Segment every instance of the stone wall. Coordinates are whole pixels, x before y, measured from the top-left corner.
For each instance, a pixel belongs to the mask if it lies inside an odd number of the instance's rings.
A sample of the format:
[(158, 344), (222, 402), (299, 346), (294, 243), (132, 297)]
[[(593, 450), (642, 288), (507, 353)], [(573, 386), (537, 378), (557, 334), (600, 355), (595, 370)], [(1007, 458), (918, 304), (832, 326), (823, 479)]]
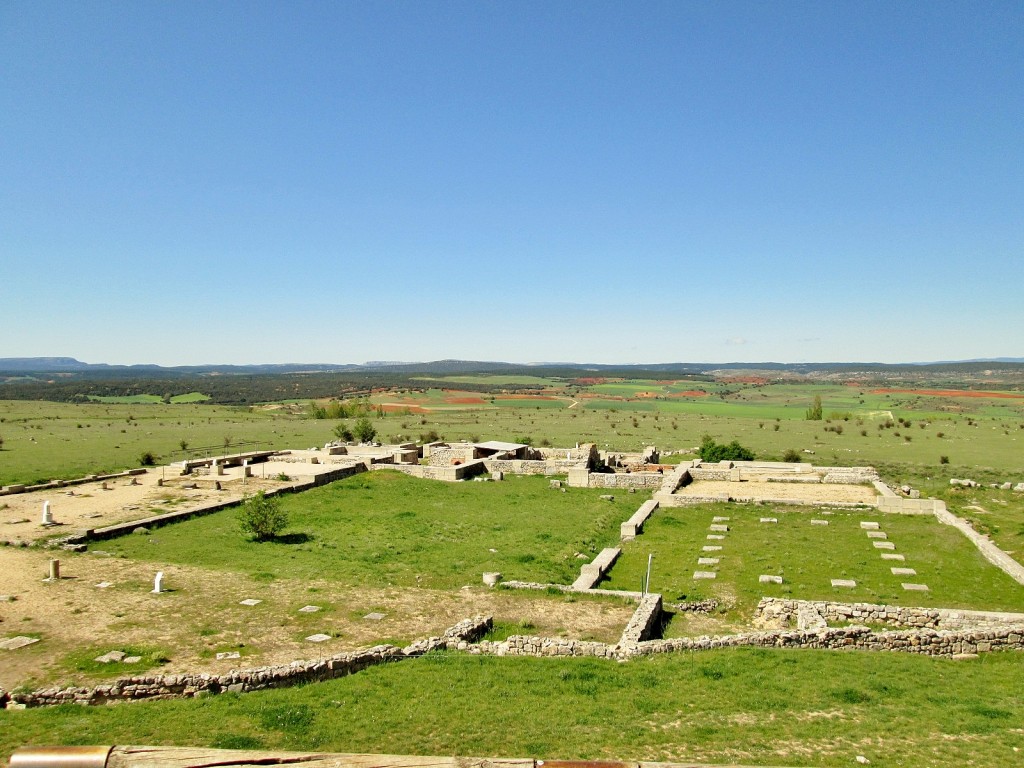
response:
[(393, 470), (415, 477), (423, 479), (430, 479), (448, 482), (457, 482), (486, 472), (485, 462), (481, 460), (476, 460), (458, 465), (442, 465), (438, 466), (393, 464), (379, 465), (372, 465), (371, 470)]
[(14, 484), (0, 488), (0, 496), (68, 487), (89, 483), (140, 475), (148, 473), (145, 468), (137, 468), (117, 473), (97, 475), (91, 475), (81, 478), (66, 480), (55, 479), (49, 482), (34, 485)]
[(654, 593), (648, 593), (642, 597), (638, 606), (622, 634), (619, 645), (623, 647), (632, 646), (660, 635), (662, 628), (662, 595)]
[(763, 598), (759, 603), (755, 612), (755, 622), (780, 628), (795, 625), (800, 628), (812, 611), (825, 623), (866, 623), (884, 625), (897, 628), (927, 628), (941, 630), (970, 630), (1012, 625), (1024, 631), (1024, 613), (1011, 613), (884, 605), (865, 603), (840, 603), (828, 601), (806, 601), (789, 599)]
[(89, 706), (114, 702), (161, 698), (183, 698), (225, 692), (244, 692), (327, 680), (352, 674), (368, 667), (420, 655), (441, 648), (465, 650), (469, 644), (478, 640), (493, 626), (491, 617), (479, 616), (456, 623), (441, 636), (426, 638), (403, 648), (385, 645), (335, 655), (326, 659), (296, 661), (286, 665), (234, 670), (221, 675), (198, 674), (132, 676), (91, 687), (46, 688), (26, 693), (8, 693), (0, 690), (0, 706), (27, 707), (51, 706), (70, 703)]
[(620, 538), (624, 541), (633, 539), (642, 532), (643, 525), (650, 516), (659, 506), (659, 502), (653, 499), (643, 503), (637, 511), (626, 521), (620, 524)]
[[(935, 501), (935, 516), (939, 522), (955, 527), (969, 539), (978, 549), (984, 558), (1006, 573), (1018, 583), (1024, 584), (1024, 567), (994, 544), (987, 536), (978, 532), (965, 520), (954, 515), (948, 511), (944, 502)], [(912, 501), (907, 499), (902, 501)]]
[(876, 632), (866, 627), (851, 627), (817, 630), (775, 630), (723, 636), (654, 640), (638, 644), (630, 655), (644, 655), (667, 652), (696, 651), (733, 647), (805, 648), (839, 650), (895, 651), (947, 657), (1003, 650), (1024, 651), (1024, 628), (1003, 626), (986, 629), (948, 631), (928, 629)]
[(580, 575), (572, 586), (572, 590), (588, 590), (598, 583), (604, 574), (614, 563), (621, 552), (621, 548), (605, 548), (595, 557), (593, 561), (582, 566)]
[(566, 475), (573, 468), (579, 465), (579, 461), (561, 459), (541, 460), (483, 459), (489, 472), (500, 471), (510, 474), (525, 475)]

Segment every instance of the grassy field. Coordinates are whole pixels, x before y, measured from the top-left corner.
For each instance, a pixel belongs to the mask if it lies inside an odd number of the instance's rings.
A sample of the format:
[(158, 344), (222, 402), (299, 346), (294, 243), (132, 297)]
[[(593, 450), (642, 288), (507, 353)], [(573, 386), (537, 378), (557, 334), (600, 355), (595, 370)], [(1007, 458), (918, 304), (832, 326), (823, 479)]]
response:
[(638, 659), (625, 664), (585, 659), (485, 658), (443, 653), (375, 668), (336, 681), (275, 691), (95, 708), (66, 707), (44, 710), (0, 711), (0, 755), (24, 744), (156, 744), (377, 753), (687, 761), (806, 766), (848, 766), (861, 754), (877, 766), (1018, 766), (1024, 743), (1024, 667), (1017, 654), (991, 654), (964, 663), (909, 655), (754, 649), (736, 649)]
[[(638, 590), (650, 555), (654, 555), (650, 589), (663, 593), (667, 601), (698, 600), (713, 597), (735, 605), (735, 616), (748, 619), (761, 596), (925, 606), (1024, 611), (1024, 587), (987, 562), (962, 534), (928, 516), (883, 515), (874, 510), (824, 513), (820, 510), (735, 504), (710, 504), (692, 507), (659, 509), (646, 524), (642, 535), (627, 544), (602, 586), (614, 589)], [(877, 521), (905, 562), (883, 560), (859, 524), (863, 520)], [(730, 517), (724, 540), (706, 539), (714, 516)], [(758, 583), (760, 574), (781, 575), (785, 581), (780, 585)], [(929, 592), (904, 591), (902, 582), (927, 584)], [(832, 588), (831, 579), (855, 580), (856, 588)], [(717, 571), (715, 580), (693, 580), (694, 571)], [(915, 568), (916, 576), (898, 576), (891, 573), (891, 567)], [(698, 565), (698, 557), (719, 558), (718, 565)], [(722, 546), (722, 551), (702, 552), (705, 545)], [(828, 520), (828, 526), (811, 525), (812, 518)], [(760, 517), (775, 517), (778, 524), (760, 523)]]
[(565, 494), (552, 489), (546, 477), (509, 476), (505, 481), (456, 484), (416, 479), (395, 472), (379, 471), (350, 478), (282, 500), (291, 524), (279, 541), (255, 543), (240, 536), (236, 511), (230, 510), (176, 524), (151, 537), (127, 536), (93, 546), (134, 559), (264, 574), (272, 578), (325, 578), (350, 585), (405, 586), (451, 589), (480, 582), (482, 572), (499, 571), (508, 578), (569, 584), (578, 576), (581, 552), (590, 560), (599, 550), (618, 541), (618, 527), (650, 494), (620, 494), (611, 502), (600, 499), (601, 489), (570, 489)]
[[(535, 444), (569, 445), (593, 441), (606, 450), (638, 450), (649, 444), (668, 451), (693, 449), (707, 432), (720, 441), (738, 440), (764, 458), (780, 458), (787, 449), (814, 451), (806, 458), (820, 464), (888, 466), (895, 472), (889, 479), (971, 476), (989, 471), (1019, 481), (1024, 440), (1024, 399), (933, 396), (863, 390), (854, 387), (798, 384), (749, 385), (702, 382), (661, 383), (645, 381), (596, 384), (589, 387), (565, 387), (565, 383), (547, 379), (542, 400), (457, 391), (458, 381), (440, 378), (438, 384), (452, 383), (454, 390), (376, 394), (373, 402), (396, 404), (373, 422), (381, 440), (410, 440), (436, 433), (447, 439), (529, 439)], [(337, 421), (304, 418), (302, 404), (275, 409), (214, 406), (190, 403), (76, 404), (0, 400), (0, 484), (37, 481), (136, 466), (146, 450), (168, 462), (190, 453), (223, 453), (226, 438), (234, 445), (286, 448), (320, 445), (330, 439)], [(825, 421), (808, 421), (803, 418), (815, 395), (822, 395)], [(672, 397), (696, 389), (708, 390), (710, 397)], [(603, 387), (623, 392), (615, 400)], [(495, 377), (457, 377), (482, 382)], [(658, 398), (632, 396), (653, 391)]]

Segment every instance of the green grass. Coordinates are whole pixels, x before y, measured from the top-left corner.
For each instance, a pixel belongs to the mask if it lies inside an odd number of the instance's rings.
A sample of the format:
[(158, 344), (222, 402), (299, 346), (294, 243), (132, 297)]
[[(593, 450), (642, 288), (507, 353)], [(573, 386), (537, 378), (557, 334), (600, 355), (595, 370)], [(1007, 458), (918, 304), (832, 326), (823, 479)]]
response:
[(281, 541), (255, 543), (240, 534), (236, 510), (229, 510), (162, 528), (149, 537), (128, 536), (96, 546), (134, 559), (197, 565), (219, 569), (271, 574), (277, 578), (325, 578), (349, 584), (398, 585), (450, 588), (479, 583), (484, 571), (499, 571), (511, 579), (572, 583), (580, 570), (576, 552), (592, 556), (618, 540), (618, 525), (632, 514), (649, 494), (619, 494), (612, 503), (599, 499), (602, 489), (571, 489), (565, 494), (551, 489), (546, 477), (510, 477), (502, 482), (452, 484), (411, 478), (399, 473), (380, 471), (353, 477), (297, 495), (283, 497), (282, 504), (291, 521)]
[(751, 649), (735, 649), (637, 659), (626, 664), (590, 659), (492, 658), (446, 653), (374, 668), (331, 682), (264, 692), (91, 708), (74, 707), (0, 712), (0, 754), (25, 744), (148, 744), (403, 754), (685, 761), (804, 766), (848, 766), (861, 754), (877, 766), (1016, 766), (1024, 741), (1024, 665), (1019, 654), (991, 654), (964, 663), (902, 654)]
[[(627, 545), (602, 586), (615, 589), (638, 590), (650, 554), (654, 555), (650, 589), (663, 593), (669, 602), (714, 597), (736, 603), (736, 617), (749, 617), (761, 596), (997, 610), (1024, 611), (1024, 587), (987, 562), (967, 539), (952, 527), (941, 525), (931, 516), (883, 515), (874, 510), (836, 512), (824, 516), (820, 510), (733, 504), (711, 504), (685, 508), (660, 508), (646, 524), (643, 534)], [(906, 561), (884, 561), (858, 523), (862, 520), (877, 520)], [(706, 540), (713, 516), (728, 516), (730, 529), (724, 540)], [(760, 574), (782, 575), (783, 585), (759, 584)], [(831, 579), (853, 579), (857, 588), (832, 588)], [(902, 582), (927, 584), (929, 592), (904, 591)], [(694, 571), (717, 571), (716, 580), (693, 580)], [(909, 567), (918, 571), (916, 576), (895, 576), (891, 567)], [(718, 566), (698, 566), (698, 557), (720, 558)], [(704, 545), (723, 546), (720, 552), (701, 552)], [(778, 518), (778, 524), (759, 523), (761, 516)], [(810, 519), (827, 519), (829, 526), (811, 525)]]

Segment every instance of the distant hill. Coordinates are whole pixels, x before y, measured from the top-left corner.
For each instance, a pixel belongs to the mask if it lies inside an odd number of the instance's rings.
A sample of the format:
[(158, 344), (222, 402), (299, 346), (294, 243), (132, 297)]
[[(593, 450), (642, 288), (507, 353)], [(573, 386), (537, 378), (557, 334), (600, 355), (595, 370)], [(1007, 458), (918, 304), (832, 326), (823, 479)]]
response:
[(1024, 365), (1024, 358), (999, 358), (923, 363), (831, 362), (809, 363), (749, 362), (710, 363), (686, 362), (639, 364), (551, 363), (520, 364), (496, 361), (472, 361), (449, 359), (426, 362), (398, 362), (376, 361), (360, 364), (297, 363), (240, 365), (212, 364), (181, 366), (162, 366), (154, 364), (116, 365), (83, 362), (71, 357), (23, 357), (19, 358), (0, 358), (0, 375), (48, 374), (83, 375), (91, 379), (100, 376), (119, 379), (135, 377), (158, 378), (187, 376), (328, 373), (437, 374), (508, 373), (529, 371), (537, 375), (572, 376), (587, 372), (598, 372), (607, 375), (633, 375), (645, 372), (692, 374), (729, 371), (789, 373), (799, 375), (822, 373), (877, 373), (909, 371), (981, 371), (987, 366), (1007, 366), (1014, 368)]

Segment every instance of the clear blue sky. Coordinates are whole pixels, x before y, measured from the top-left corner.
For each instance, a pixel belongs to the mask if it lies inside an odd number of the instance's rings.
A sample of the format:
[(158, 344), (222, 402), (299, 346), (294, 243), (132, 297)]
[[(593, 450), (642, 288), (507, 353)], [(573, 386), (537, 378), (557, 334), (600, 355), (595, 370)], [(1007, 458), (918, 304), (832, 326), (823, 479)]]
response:
[(1024, 355), (1024, 4), (1016, 2), (553, 2), (60, 2), (0, 0), (0, 357), (68, 355), (91, 362), (168, 364), (463, 359), (637, 363), (679, 361), (909, 361)]

